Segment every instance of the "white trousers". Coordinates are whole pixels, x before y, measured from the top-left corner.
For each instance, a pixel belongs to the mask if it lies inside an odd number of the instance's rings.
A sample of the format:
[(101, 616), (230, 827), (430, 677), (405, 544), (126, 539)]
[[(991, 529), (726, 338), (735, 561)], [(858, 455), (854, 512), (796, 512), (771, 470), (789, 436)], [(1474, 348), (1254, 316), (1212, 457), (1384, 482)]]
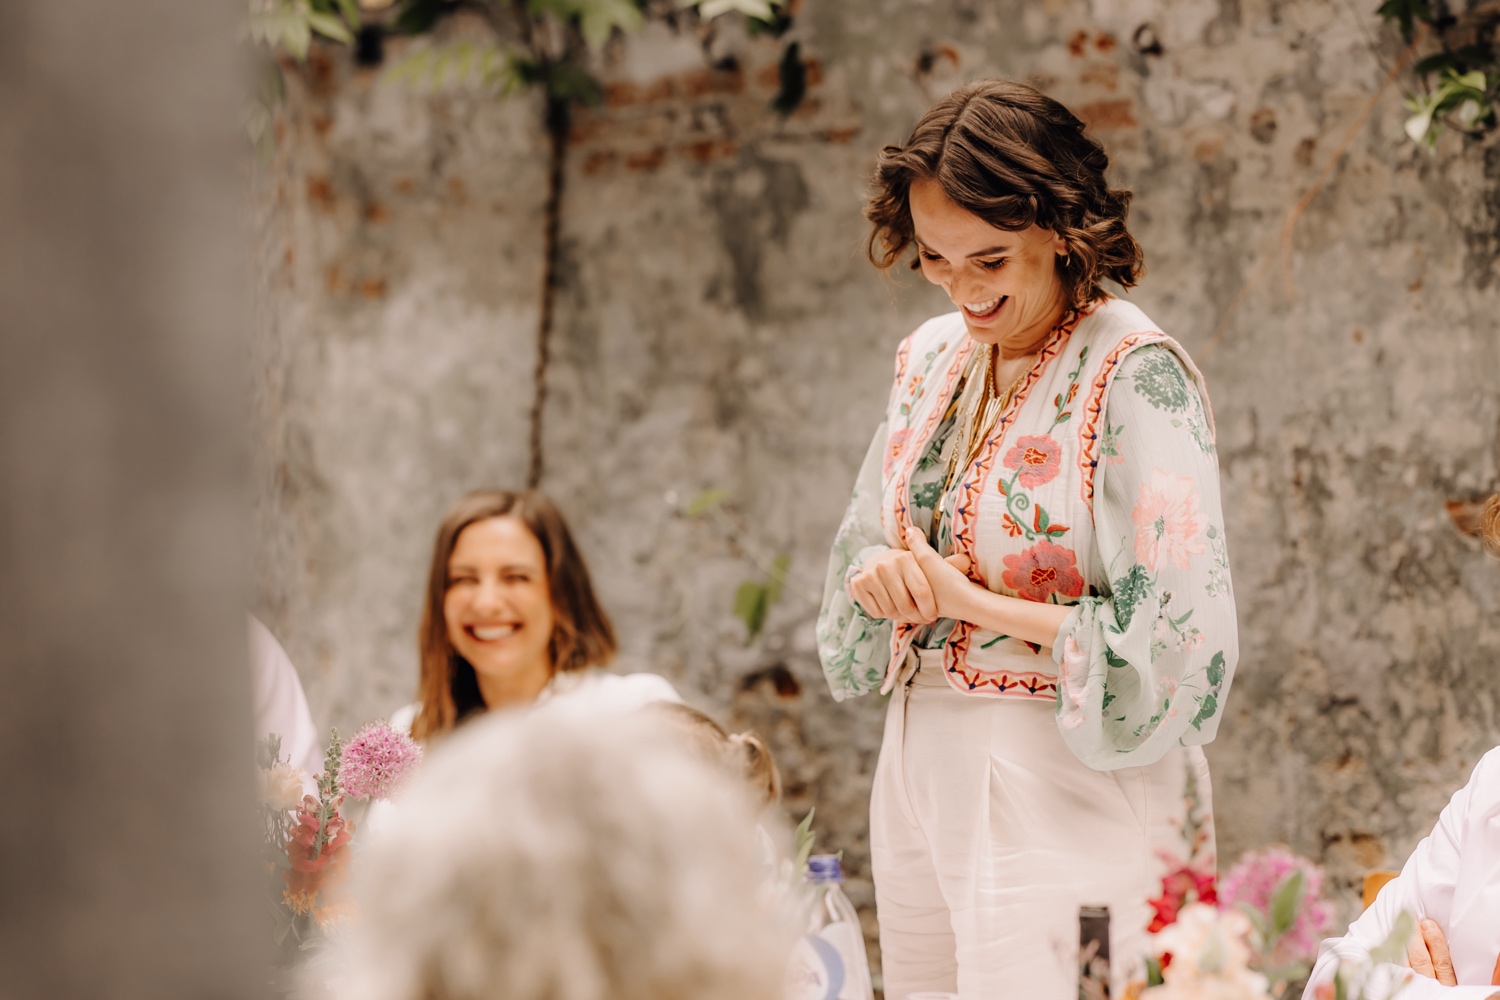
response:
[(1060, 738), (1051, 702), (974, 697), (954, 691), (943, 677), (937, 651), (921, 652), (923, 668), (897, 686), (891, 697), (872, 796), (871, 845), (886, 999), (901, 1000), (916, 991), (956, 992), (965, 1000), (1076, 1000), (1080, 905), (1108, 905), (1116, 997), (1144, 951), (1151, 897), (1159, 895), (1164, 863), (1160, 851), (1183, 857), (1184, 789), (1189, 766), (1198, 774), (1200, 800), (1208, 805), (1207, 765), (1199, 749), (1174, 751), (1158, 764), (1105, 772), (1079, 763)]

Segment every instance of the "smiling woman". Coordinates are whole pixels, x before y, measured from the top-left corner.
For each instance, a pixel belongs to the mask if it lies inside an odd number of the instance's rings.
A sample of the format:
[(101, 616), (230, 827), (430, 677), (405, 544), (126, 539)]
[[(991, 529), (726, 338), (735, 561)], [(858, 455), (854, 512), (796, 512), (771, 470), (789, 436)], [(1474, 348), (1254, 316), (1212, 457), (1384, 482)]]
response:
[(589, 709), (627, 711), (656, 700), (679, 700), (668, 681), (654, 674), (613, 675), (602, 670), (617, 650), (613, 627), (594, 594), (588, 570), (561, 513), (551, 501), (537, 492), (477, 491), (462, 497), (445, 515), (435, 541), (419, 638), (421, 661), (418, 702), (394, 713), (391, 723), (423, 741), (443, 735), (473, 715), (489, 710), (561, 699)]
[(871, 260), (890, 268), (915, 246), (913, 265), (946, 293), (957, 311), (930, 319), (900, 344), (885, 421), (877, 428), (835, 542), (818, 627), (819, 652), (835, 698), (892, 691), (871, 802), (871, 850), (887, 997), (932, 990), (976, 997), (1076, 997), (1079, 907), (1109, 904), (1117, 974), (1142, 952), (1149, 907), (1164, 861), (1213, 867), (1208, 771), (1200, 745), (1213, 739), (1238, 655), (1211, 417), (1201, 379), (1182, 348), (1136, 307), (1103, 291), (1103, 280), (1129, 289), (1141, 274), (1142, 250), (1125, 226), (1130, 194), (1107, 185), (1108, 156), (1066, 107), (1026, 86), (993, 79), (965, 86), (940, 102), (878, 160), (869, 207)]

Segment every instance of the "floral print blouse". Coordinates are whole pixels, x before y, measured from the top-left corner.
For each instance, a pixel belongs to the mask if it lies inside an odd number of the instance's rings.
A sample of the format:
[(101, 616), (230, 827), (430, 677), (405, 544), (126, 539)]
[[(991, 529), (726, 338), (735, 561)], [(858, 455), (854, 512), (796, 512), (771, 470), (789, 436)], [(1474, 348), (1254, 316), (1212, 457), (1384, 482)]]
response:
[[(1056, 708), (1062, 738), (1084, 763), (1103, 770), (1152, 763), (1176, 745), (1203, 744), (1213, 738), (1239, 650), (1220, 500), (1217, 458), (1204, 400), (1179, 358), (1165, 345), (1146, 345), (1124, 356), (1108, 396), (1100, 436), (1093, 505), (1097, 575), (1109, 587), (1056, 587), (1037, 595), (1016, 587), (1018, 596), (1074, 605), (1051, 647), (1059, 672)], [(882, 461), (887, 449), (885, 423), (881, 423), (864, 461), (830, 559), (817, 635), (820, 655), (833, 696), (839, 700), (877, 689), (889, 663), (892, 622), (871, 618), (847, 595), (846, 582), (867, 560), (888, 549), (881, 521)], [(952, 551), (951, 521), (956, 491), (940, 495), (955, 423), (950, 407), (917, 465), (910, 482), (911, 517), (942, 555)], [(942, 647), (955, 623), (941, 620), (917, 632), (915, 646)]]

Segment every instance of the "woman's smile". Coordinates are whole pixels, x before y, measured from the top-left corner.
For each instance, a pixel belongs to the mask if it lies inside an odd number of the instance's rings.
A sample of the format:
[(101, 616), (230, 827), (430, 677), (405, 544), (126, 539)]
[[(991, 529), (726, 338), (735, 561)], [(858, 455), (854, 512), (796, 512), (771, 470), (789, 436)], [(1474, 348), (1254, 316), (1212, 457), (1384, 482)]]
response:
[(962, 308), (968, 319), (972, 321), (981, 322), (994, 318), (1002, 309), (1009, 297), (1004, 295), (981, 302), (963, 304)]
[(466, 625), (465, 630), (479, 642), (488, 643), (501, 641), (511, 638), (523, 627), (518, 623), (494, 625)]

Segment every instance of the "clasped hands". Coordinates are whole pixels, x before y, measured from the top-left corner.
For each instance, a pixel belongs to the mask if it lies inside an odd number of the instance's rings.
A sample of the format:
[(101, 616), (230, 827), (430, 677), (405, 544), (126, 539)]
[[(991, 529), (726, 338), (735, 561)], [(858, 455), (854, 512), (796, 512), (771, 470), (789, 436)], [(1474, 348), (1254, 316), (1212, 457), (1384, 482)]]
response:
[[(1418, 928), (1407, 945), (1408, 964), (1417, 973), (1446, 986), (1458, 986), (1449, 947), (1440, 925), (1432, 918), (1425, 918), (1418, 922)], [(1500, 958), (1497, 958), (1491, 985), (1500, 985)]]
[(940, 618), (969, 620), (975, 590), (989, 592), (968, 577), (971, 561), (963, 555), (939, 556), (920, 530), (909, 526), (905, 532), (906, 549), (892, 549), (870, 560), (848, 581), (848, 594), (872, 617), (914, 624), (928, 624)]

